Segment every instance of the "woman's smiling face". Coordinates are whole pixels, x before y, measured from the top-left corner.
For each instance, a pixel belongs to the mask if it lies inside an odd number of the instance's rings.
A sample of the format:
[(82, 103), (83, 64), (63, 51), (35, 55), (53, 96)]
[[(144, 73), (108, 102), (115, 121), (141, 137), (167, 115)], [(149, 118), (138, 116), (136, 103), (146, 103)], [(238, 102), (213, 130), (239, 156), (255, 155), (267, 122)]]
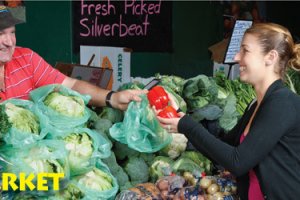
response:
[(266, 72), (265, 59), (262, 48), (258, 41), (256, 36), (252, 34), (245, 34), (244, 38), (243, 38), (241, 46), (240, 51), (236, 54), (234, 59), (239, 63), (240, 67), (240, 79), (244, 82), (246, 82), (254, 85), (254, 84), (259, 82), (263, 79)]

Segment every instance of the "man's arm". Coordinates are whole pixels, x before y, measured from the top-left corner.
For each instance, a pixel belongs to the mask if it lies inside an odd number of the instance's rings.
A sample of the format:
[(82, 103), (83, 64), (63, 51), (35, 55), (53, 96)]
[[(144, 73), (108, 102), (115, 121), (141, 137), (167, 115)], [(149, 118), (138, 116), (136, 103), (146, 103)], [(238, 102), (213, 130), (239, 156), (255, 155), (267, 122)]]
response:
[[(90, 105), (100, 107), (106, 106), (106, 102), (105, 102), (107, 94), (111, 91), (110, 90), (106, 90), (96, 86), (88, 82), (75, 79), (68, 77), (66, 77), (62, 83), (62, 85), (72, 89), (82, 94), (87, 94), (91, 96), (91, 99), (89, 103)], [(110, 99), (110, 104), (115, 108), (122, 110), (126, 110), (129, 102), (133, 100), (134, 101), (139, 101), (142, 99), (137, 95), (144, 94), (147, 92), (144, 90), (125, 90), (119, 92), (113, 93)]]

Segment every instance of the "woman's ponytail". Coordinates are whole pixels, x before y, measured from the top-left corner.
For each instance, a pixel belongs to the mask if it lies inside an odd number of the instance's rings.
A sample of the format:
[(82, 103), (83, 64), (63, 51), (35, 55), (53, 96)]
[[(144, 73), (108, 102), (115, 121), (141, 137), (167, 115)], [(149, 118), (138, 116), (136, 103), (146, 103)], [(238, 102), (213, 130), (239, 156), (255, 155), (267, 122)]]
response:
[(295, 44), (293, 50), (293, 55), (288, 62), (288, 66), (297, 71), (300, 71), (300, 44)]

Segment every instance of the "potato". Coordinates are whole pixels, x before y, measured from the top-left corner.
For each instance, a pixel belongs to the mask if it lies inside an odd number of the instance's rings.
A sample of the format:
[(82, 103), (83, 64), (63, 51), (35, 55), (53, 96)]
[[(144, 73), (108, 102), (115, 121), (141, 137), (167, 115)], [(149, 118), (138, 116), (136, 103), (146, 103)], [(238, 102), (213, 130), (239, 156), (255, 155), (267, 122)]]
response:
[(200, 195), (199, 194), (197, 200), (205, 200), (204, 196)]
[(176, 194), (173, 198), (173, 200), (181, 200), (180, 196)]
[(181, 188), (179, 192), (176, 194), (180, 193), (179, 194), (181, 200), (185, 200), (185, 195), (184, 197), (185, 192), (185, 188)]
[(159, 190), (162, 191), (166, 191), (164, 190), (168, 191), (169, 187), (169, 182), (167, 180), (161, 179), (163, 180), (159, 180), (156, 184)]
[(162, 192), (161, 190), (161, 195), (163, 200), (167, 200), (168, 198), (168, 190), (163, 190)]
[(208, 188), (207, 191), (209, 194), (213, 194), (219, 191), (219, 186), (218, 185), (214, 183), (215, 184), (211, 184)]
[(212, 179), (211, 179), (207, 177), (203, 177), (200, 181), (200, 187), (204, 189), (208, 188), (212, 183)]

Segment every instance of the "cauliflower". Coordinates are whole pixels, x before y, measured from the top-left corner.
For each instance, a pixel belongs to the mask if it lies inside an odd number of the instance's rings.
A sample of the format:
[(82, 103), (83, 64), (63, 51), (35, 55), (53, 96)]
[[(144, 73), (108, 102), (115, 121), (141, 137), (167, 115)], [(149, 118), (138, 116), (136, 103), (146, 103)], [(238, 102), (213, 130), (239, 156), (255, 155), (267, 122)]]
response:
[(170, 144), (161, 150), (161, 154), (164, 155), (168, 156), (173, 159), (174, 159), (180, 156), (180, 154), (186, 150), (188, 140), (183, 134), (179, 133), (172, 133), (173, 140), (172, 141)]

